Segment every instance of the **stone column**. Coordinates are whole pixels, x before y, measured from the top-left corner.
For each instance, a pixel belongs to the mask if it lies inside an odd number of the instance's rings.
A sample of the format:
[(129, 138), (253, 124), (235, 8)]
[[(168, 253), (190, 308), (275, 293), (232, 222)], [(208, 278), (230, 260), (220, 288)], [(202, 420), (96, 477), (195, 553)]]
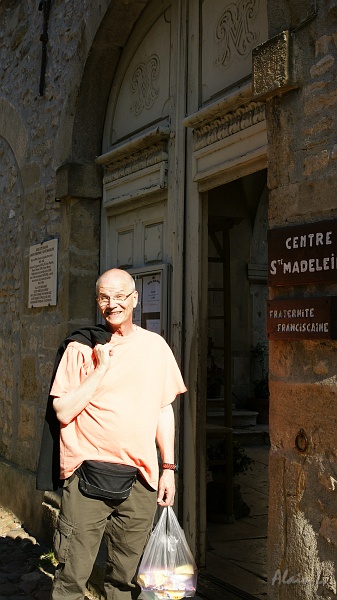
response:
[[(337, 344), (335, 340), (272, 340), (269, 347), (270, 369), (270, 434), (271, 446), (269, 470), (270, 475), (268, 599), (273, 600), (311, 600), (315, 598), (336, 598), (337, 520), (336, 516), (337, 484), (336, 417), (337, 394), (336, 359)], [(308, 5), (271, 0), (268, 4), (270, 36), (274, 36), (287, 26), (290, 31), (289, 36), (276, 37), (260, 56), (269, 62), (270, 89), (265, 88), (268, 141), (269, 228), (274, 228), (337, 219), (336, 186), (336, 107), (337, 91), (335, 67), (337, 56), (337, 14), (331, 10), (333, 3), (322, 2), (318, 10), (308, 14)], [(270, 287), (269, 298), (294, 298), (337, 295), (337, 280), (330, 283)], [(276, 88), (273, 82), (281, 81), (276, 75), (281, 61), (273, 59), (270, 49), (280, 38), (289, 43), (285, 57), (293, 69), (292, 75)], [(301, 447), (296, 447), (296, 438), (302, 430)]]
[(64, 326), (67, 331), (96, 321), (95, 282), (99, 273), (100, 222), (100, 214), (102, 191), (102, 180), (101, 169), (96, 165), (67, 163), (58, 169), (57, 174), (56, 195), (61, 204), (61, 226), (59, 268), (59, 306), (64, 319)]

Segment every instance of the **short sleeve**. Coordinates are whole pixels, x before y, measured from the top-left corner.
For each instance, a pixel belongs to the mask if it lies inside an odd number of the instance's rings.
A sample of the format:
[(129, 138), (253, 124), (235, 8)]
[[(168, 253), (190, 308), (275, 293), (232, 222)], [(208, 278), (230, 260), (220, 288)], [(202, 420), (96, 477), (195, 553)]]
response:
[(92, 350), (89, 346), (85, 346), (76, 342), (71, 342), (67, 347), (63, 355), (57, 370), (51, 390), (50, 394), (55, 397), (60, 397), (66, 393), (80, 386), (86, 378), (88, 374), (94, 367)]

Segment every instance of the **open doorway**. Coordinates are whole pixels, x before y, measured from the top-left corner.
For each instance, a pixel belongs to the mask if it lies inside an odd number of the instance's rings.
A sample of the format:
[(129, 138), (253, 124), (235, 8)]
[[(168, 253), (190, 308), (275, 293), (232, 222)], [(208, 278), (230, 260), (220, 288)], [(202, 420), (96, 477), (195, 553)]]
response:
[(222, 584), (234, 593), (242, 590), (247, 597), (266, 598), (266, 579), (269, 439), (268, 430), (268, 348), (266, 340), (268, 194), (266, 184), (267, 172), (262, 170), (212, 190), (208, 194), (208, 318), (206, 439), (207, 453), (207, 547), (206, 568), (208, 581)]

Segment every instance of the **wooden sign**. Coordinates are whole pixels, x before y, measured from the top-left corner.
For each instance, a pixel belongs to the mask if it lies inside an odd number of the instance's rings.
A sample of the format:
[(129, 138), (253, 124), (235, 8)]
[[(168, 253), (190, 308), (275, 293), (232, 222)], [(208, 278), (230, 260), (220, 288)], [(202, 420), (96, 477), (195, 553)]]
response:
[(322, 283), (337, 283), (337, 220), (333, 220), (269, 230), (268, 235), (268, 286), (287, 286)]
[(320, 339), (337, 339), (337, 320), (336, 316), (337, 308), (337, 297), (316, 297), (310, 298), (277, 299), (268, 301), (267, 306), (267, 339), (272, 340)]

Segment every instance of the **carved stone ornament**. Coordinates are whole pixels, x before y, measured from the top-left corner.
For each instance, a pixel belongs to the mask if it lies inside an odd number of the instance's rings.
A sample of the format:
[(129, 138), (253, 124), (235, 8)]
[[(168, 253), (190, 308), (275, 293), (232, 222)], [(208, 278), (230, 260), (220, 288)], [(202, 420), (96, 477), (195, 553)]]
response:
[(220, 116), (201, 126), (195, 129), (196, 139), (195, 149), (198, 150), (204, 148), (209, 145), (224, 139), (236, 133), (265, 120), (265, 108), (264, 104), (256, 102), (250, 102), (250, 103), (224, 115)]
[(145, 62), (139, 63), (133, 74), (131, 82), (131, 88), (132, 98), (131, 111), (137, 116), (145, 109), (150, 110), (159, 94), (159, 88), (154, 87), (154, 82), (158, 77), (160, 69), (160, 62), (159, 58), (155, 53)]
[(163, 141), (144, 148), (133, 154), (123, 156), (120, 158), (115, 160), (106, 167), (106, 173), (104, 179), (104, 183), (108, 183), (114, 181), (116, 181), (133, 173), (137, 173), (141, 170), (160, 163), (167, 160), (167, 142)]
[(231, 65), (236, 57), (246, 58), (257, 43), (261, 33), (252, 29), (252, 24), (258, 12), (259, 6), (259, 0), (238, 0), (238, 2), (227, 5), (218, 22), (216, 28), (216, 41), (222, 45), (222, 52), (214, 60), (215, 66), (219, 66), (226, 69)]
[(104, 192), (103, 206), (106, 207), (128, 202), (134, 199), (138, 200), (159, 192), (167, 187), (168, 140), (171, 135), (170, 128), (163, 124), (124, 143), (116, 145), (106, 153), (97, 158), (96, 162), (104, 167), (105, 175), (103, 180)]

